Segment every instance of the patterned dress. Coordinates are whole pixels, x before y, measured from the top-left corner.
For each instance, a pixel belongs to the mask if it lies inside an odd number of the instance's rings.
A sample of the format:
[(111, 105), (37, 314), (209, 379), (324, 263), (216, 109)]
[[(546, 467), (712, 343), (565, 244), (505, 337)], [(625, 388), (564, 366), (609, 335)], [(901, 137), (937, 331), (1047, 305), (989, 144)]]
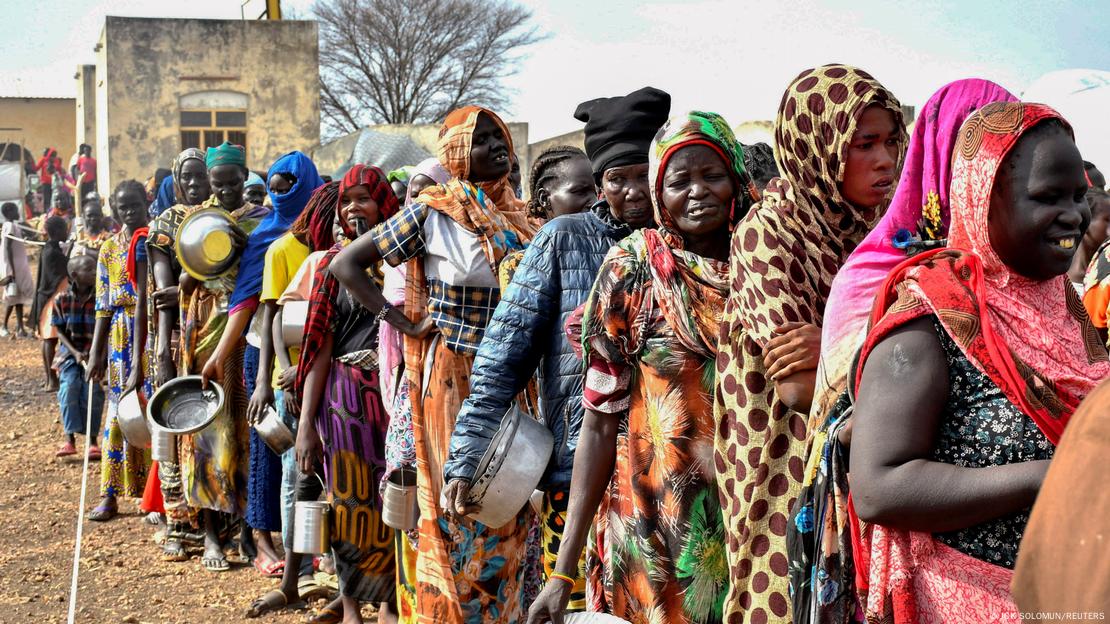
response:
[[(126, 442), (117, 420), (119, 400), (131, 371), (136, 297), (127, 272), (127, 257), (130, 241), (125, 232), (121, 232), (105, 240), (101, 247), (97, 263), (96, 304), (96, 318), (110, 318), (109, 333), (107, 378), (109, 391), (107, 416), (103, 436), (103, 458), (101, 464), (101, 496), (122, 496), (137, 498), (142, 497), (150, 462), (148, 450), (133, 447)], [(143, 392), (149, 397), (152, 391), (148, 377), (144, 376)]]
[(718, 385), (715, 412), (717, 422), (715, 456), (723, 510), (728, 526), (728, 555), (732, 585), (726, 604), (727, 622), (790, 622), (786, 533), (788, 520), (803, 479), (808, 415), (789, 409), (776, 394), (763, 362), (763, 352), (778, 326), (794, 321), (821, 326), (826, 302), (836, 272), (881, 213), (882, 205), (863, 210), (848, 203), (838, 192), (848, 148), (858, 117), (869, 103), (891, 110), (899, 129), (903, 129), (898, 101), (867, 73), (844, 65), (830, 65), (804, 71), (786, 90), (775, 125), (776, 155), (784, 177), (770, 181), (760, 204), (753, 207), (734, 232), (730, 259), (731, 292), (725, 307), (717, 365)]

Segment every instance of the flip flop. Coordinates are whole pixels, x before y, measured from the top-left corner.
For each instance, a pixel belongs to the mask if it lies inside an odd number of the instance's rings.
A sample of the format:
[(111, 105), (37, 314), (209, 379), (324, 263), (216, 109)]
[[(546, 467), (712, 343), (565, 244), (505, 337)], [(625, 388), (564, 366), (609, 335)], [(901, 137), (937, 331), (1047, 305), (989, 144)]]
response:
[(74, 443), (70, 442), (67, 442), (56, 452), (55, 457), (63, 457), (76, 455), (77, 453)]
[(262, 576), (268, 578), (280, 578), (283, 574), (285, 563), (283, 560), (273, 561), (268, 564), (262, 564), (260, 558), (255, 558), (253, 564)]
[(87, 517), (90, 521), (101, 522), (105, 522), (114, 518), (118, 513), (118, 509), (112, 506), (99, 505), (89, 513)]
[(189, 558), (182, 544), (179, 540), (173, 540), (167, 539), (163, 546), (162, 555), (162, 560), (169, 562), (180, 562), (187, 561)]
[(297, 608), (303, 607), (305, 603), (302, 601), (292, 603), (288, 602), (288, 598), (281, 590), (271, 590), (255, 600), (245, 614), (245, 618), (256, 618), (267, 613), (276, 612), (284, 609)]
[(307, 621), (308, 624), (340, 624), (343, 620), (343, 616), (342, 609), (335, 609), (329, 605), (322, 608), (315, 615), (310, 617)]
[(323, 598), (330, 598), (332, 594), (332, 590), (325, 586), (318, 583), (313, 578), (301, 578), (298, 582), (298, 593), (303, 601), (314, 601)]
[(99, 447), (94, 444), (89, 450), (89, 457), (90, 461), (98, 461), (102, 459), (102, 453)]

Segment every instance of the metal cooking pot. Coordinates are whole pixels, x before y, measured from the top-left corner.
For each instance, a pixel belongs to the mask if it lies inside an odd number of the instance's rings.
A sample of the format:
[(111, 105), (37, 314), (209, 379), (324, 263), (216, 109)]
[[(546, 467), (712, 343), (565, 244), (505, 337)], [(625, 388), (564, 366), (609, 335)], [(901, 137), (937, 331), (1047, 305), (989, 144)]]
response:
[(201, 281), (216, 279), (226, 274), (234, 267), (241, 248), (240, 241), (245, 237), (228, 212), (219, 208), (208, 208), (195, 211), (184, 219), (179, 226), (175, 242), (175, 251), (182, 267), (188, 274)]
[(122, 394), (118, 405), (117, 416), (117, 422), (128, 444), (137, 448), (150, 448), (152, 441), (151, 434), (147, 422), (145, 409), (138, 389)]
[(176, 436), (172, 433), (154, 425), (150, 430), (151, 438), (151, 455), (153, 460), (160, 462), (177, 463), (177, 457)]
[(553, 437), (545, 425), (522, 412), (514, 404), (507, 411), (487, 451), (479, 462), (470, 491), (470, 502), (480, 505), (481, 509), (470, 517), (492, 528), (502, 527), (512, 519), (529, 501), (549, 462), (553, 446)]
[(292, 301), (282, 305), (282, 336), (287, 348), (300, 347), (303, 339), (309, 305), (309, 301)]
[(256, 432), (259, 436), (274, 453), (280, 456), (295, 445), (295, 436), (288, 426), (283, 422), (274, 408), (270, 405), (261, 421), (253, 425)]
[(225, 398), (222, 386), (210, 380), (207, 389), (201, 389), (201, 378), (198, 374), (173, 379), (162, 386), (154, 393), (147, 405), (147, 415), (152, 424), (177, 435), (194, 433), (203, 429), (213, 422), (224, 410)]
[(407, 531), (416, 528), (419, 515), (419, 508), (417, 496), (417, 475), (414, 468), (401, 468), (393, 472), (387, 481), (383, 494), (382, 520), (386, 525), (398, 530)]
[(305, 554), (322, 554), (328, 552), (330, 544), (329, 519), (330, 504), (324, 501), (297, 501), (295, 505), (292, 548), (294, 552)]

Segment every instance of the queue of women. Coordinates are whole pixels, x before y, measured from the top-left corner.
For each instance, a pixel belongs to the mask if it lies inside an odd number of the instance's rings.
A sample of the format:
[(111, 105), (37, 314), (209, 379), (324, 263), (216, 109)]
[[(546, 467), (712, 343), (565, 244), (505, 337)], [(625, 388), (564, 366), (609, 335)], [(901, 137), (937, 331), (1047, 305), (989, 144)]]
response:
[[(263, 180), (268, 207), (247, 200), (244, 151), (233, 145), (179, 154), (159, 196), (163, 211), (149, 223), (142, 186), (123, 181), (110, 199), (122, 229), (100, 248), (92, 375), (110, 381), (100, 520), (115, 515), (117, 496), (144, 496), (144, 509), (165, 513), (164, 559), (184, 562), (195, 547), (206, 570), (223, 571), (243, 553), (279, 586), (250, 603), (248, 617), (287, 608), (328, 591), (313, 579), (314, 560), (290, 549), (293, 503), (327, 496), (337, 597), (313, 616), (315, 622), (361, 622), (360, 603), (376, 604), (381, 622), (561, 622), (573, 611), (602, 612), (635, 623), (1015, 621), (1035, 601), (1054, 531), (1022, 540), (1035, 502), (1073, 413), (1110, 371), (1105, 333), (1110, 256), (1101, 245), (1110, 209), (1099, 172), (1085, 167), (1067, 121), (1046, 105), (1024, 103), (988, 80), (968, 79), (945, 85), (926, 103), (909, 137), (898, 99), (866, 71), (841, 64), (805, 70), (786, 89), (774, 124), (774, 146), (739, 144), (725, 119), (711, 112), (671, 112), (669, 94), (652, 88), (580, 104), (586, 151), (560, 147), (541, 154), (530, 171), (526, 203), (510, 178), (515, 149), (505, 123), (492, 111), (470, 105), (446, 116), (436, 158), (392, 174), (359, 163), (331, 183), (298, 151), (277, 159)], [(228, 408), (210, 427), (178, 440), (178, 463), (156, 463), (121, 439), (114, 417), (121, 392), (138, 387), (146, 394), (186, 373), (199, 375), (224, 387)], [(484, 526), (472, 488), (504, 414), (514, 403), (549, 429), (555, 444), (538, 487), (543, 496), (502, 526)], [(244, 234), (235, 272), (202, 282), (182, 272), (174, 242), (183, 219), (206, 207), (226, 211)], [(382, 523), (382, 486), (402, 470), (416, 475), (419, 518), (412, 530), (396, 531)], [(249, 428), (272, 405), (296, 432), (296, 447), (279, 458)], [(303, 343), (287, 344), (278, 328), (287, 305), (308, 301)]]

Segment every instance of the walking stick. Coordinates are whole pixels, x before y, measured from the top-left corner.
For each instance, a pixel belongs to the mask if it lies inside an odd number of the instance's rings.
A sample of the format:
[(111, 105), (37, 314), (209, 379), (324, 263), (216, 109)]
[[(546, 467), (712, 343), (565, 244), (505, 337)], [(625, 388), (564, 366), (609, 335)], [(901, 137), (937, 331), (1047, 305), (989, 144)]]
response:
[(94, 383), (99, 383), (86, 378), (87, 396), (86, 435), (81, 485), (80, 502), (77, 515), (77, 528), (72, 569), (72, 575), (67, 624), (75, 624), (76, 602), (78, 590), (79, 563), (82, 544), (84, 512), (86, 501), (86, 496), (89, 460), (91, 446), (89, 442), (90, 437), (93, 402), (92, 392)]

